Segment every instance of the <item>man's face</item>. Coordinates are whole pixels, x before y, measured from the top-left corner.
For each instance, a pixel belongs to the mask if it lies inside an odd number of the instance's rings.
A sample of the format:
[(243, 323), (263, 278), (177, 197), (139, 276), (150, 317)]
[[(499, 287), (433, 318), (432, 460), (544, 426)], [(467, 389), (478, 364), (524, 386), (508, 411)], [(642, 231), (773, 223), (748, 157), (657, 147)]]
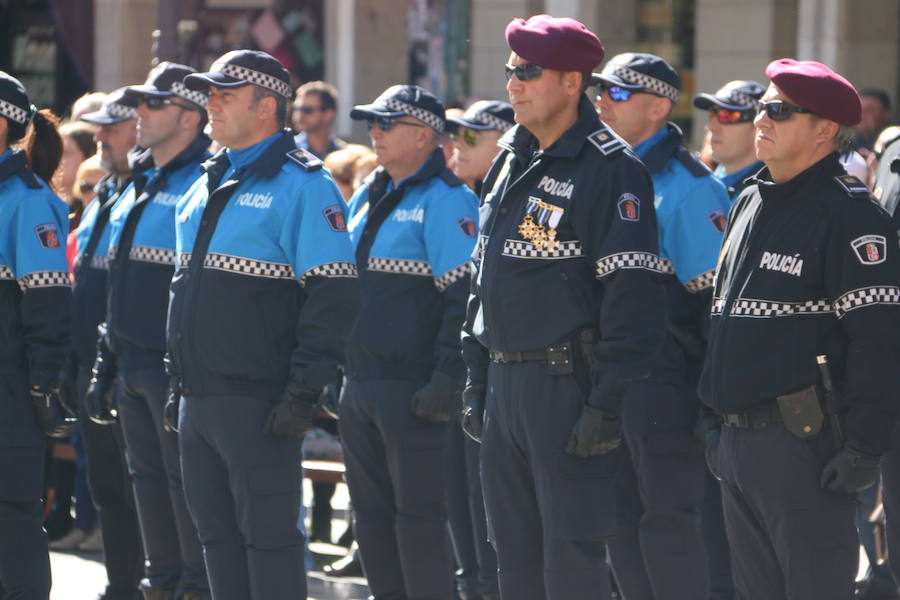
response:
[(142, 100), (137, 110), (136, 130), (137, 134), (137, 143), (142, 147), (151, 149), (172, 140), (180, 130), (181, 120), (188, 111), (192, 110), (185, 100), (169, 98), (167, 103), (161, 105), (161, 108), (151, 109), (147, 102)]
[(631, 93), (629, 99), (616, 101), (612, 99), (610, 94), (606, 92), (599, 96), (596, 104), (600, 112), (600, 119), (631, 145), (636, 145), (644, 140), (651, 121), (648, 117), (649, 112), (653, 104), (658, 100), (657, 96), (648, 93), (636, 92)]
[(868, 138), (874, 137), (887, 125), (890, 120), (890, 113), (876, 96), (861, 96), (861, 120), (857, 128), (862, 135)]
[(110, 173), (117, 174), (127, 173), (129, 169), (127, 157), (128, 152), (136, 143), (136, 119), (128, 119), (111, 125), (101, 125), (95, 136), (100, 156), (101, 166)]
[(497, 142), (500, 135), (497, 130), (486, 130), (478, 131), (471, 129), (459, 127), (453, 143), (454, 149), (454, 173), (461, 179), (466, 182), (481, 180), (485, 177), (492, 161), (498, 152)]
[(249, 141), (255, 139), (258, 124), (257, 113), (259, 103), (255, 101), (253, 85), (245, 85), (237, 88), (222, 88), (211, 86), (209, 100), (206, 107), (209, 120), (210, 132), (210, 137), (224, 147), (232, 149), (241, 149), (250, 145)]
[[(533, 131), (552, 121), (567, 106), (567, 98), (562, 78), (563, 72), (556, 70), (544, 68), (540, 76), (523, 82), (514, 73), (506, 85), (510, 103), (514, 110), (516, 122)], [(510, 54), (509, 63), (512, 67), (529, 63), (514, 52)]]
[[(797, 157), (807, 155), (810, 147), (815, 144), (815, 130), (811, 114), (792, 113), (786, 120), (778, 121), (773, 120), (762, 110), (754, 120), (756, 132), (755, 141), (756, 157), (771, 167), (772, 165), (789, 164), (795, 162)], [(796, 104), (775, 86), (771, 84), (760, 101), (765, 102), (781, 100), (792, 104)]]
[(384, 131), (379, 125), (375, 124), (369, 133), (378, 164), (384, 167), (390, 173), (393, 167), (406, 164), (417, 147), (417, 138), (421, 129), (428, 126), (416, 119), (407, 115), (391, 119), (391, 125), (388, 131)]
[(724, 124), (717, 119), (715, 111), (709, 111), (706, 127), (710, 135), (709, 139), (712, 159), (718, 163), (728, 166), (737, 162), (741, 162), (754, 155), (754, 140), (755, 128), (752, 121)]
[(322, 100), (320, 95), (316, 93), (306, 93), (297, 97), (293, 105), (293, 115), (294, 125), (297, 130), (308, 133), (314, 133), (330, 127), (334, 119), (334, 109), (323, 110), (322, 105)]

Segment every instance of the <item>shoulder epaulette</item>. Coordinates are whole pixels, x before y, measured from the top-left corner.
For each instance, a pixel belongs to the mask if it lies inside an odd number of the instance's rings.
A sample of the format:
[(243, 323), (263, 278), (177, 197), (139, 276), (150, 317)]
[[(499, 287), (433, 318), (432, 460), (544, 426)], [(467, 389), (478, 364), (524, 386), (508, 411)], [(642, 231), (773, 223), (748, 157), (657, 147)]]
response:
[(853, 175), (846, 174), (842, 175), (834, 176), (834, 181), (851, 197), (857, 199), (869, 199), (870, 195), (869, 191), (865, 184), (859, 179)]
[(297, 148), (287, 153), (287, 157), (294, 162), (307, 171), (314, 171), (322, 168), (323, 162), (313, 154), (301, 148)]
[(612, 156), (617, 154), (628, 148), (627, 143), (605, 125), (588, 135), (587, 138), (604, 156)]
[(679, 147), (675, 155), (677, 160), (695, 177), (703, 177), (709, 175), (712, 173), (708, 167), (691, 154), (692, 153), (682, 146)]

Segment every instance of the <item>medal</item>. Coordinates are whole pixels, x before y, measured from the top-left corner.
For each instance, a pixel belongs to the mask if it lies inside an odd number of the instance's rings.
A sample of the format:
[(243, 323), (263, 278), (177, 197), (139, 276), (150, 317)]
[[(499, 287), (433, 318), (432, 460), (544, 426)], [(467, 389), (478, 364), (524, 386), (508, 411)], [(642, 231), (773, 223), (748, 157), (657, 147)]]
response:
[(518, 228), (518, 233), (525, 239), (531, 242), (536, 248), (554, 252), (559, 246), (559, 242), (556, 238), (558, 225), (564, 213), (563, 208), (547, 203), (537, 197), (529, 197), (525, 215)]

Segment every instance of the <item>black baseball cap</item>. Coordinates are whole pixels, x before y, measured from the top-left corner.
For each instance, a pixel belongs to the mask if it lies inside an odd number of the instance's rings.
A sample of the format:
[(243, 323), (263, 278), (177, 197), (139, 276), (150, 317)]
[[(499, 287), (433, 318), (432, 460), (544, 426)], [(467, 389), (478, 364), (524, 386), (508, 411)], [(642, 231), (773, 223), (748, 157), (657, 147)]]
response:
[(81, 120), (100, 125), (109, 125), (132, 119), (136, 117), (136, 109), (139, 103), (139, 97), (126, 95), (127, 88), (123, 87), (115, 90), (107, 95), (101, 107), (98, 111), (93, 112), (82, 115)]
[(186, 76), (196, 72), (193, 68), (185, 65), (164, 61), (151, 70), (144, 84), (125, 87), (125, 93), (129, 96), (137, 96), (139, 101), (141, 97), (153, 97), (166, 98), (174, 96), (180, 97), (201, 107), (205, 106), (208, 100), (208, 92), (204, 90), (192, 90), (183, 84), (183, 80)]
[(432, 93), (416, 85), (394, 85), (385, 90), (375, 101), (369, 104), (354, 106), (350, 113), (351, 118), (355, 120), (364, 120), (371, 117), (388, 117), (393, 118), (408, 115), (421, 121), (439, 133), (443, 131), (446, 125), (445, 108)]
[(703, 110), (710, 110), (716, 108), (722, 108), (728, 110), (741, 111), (756, 110), (760, 99), (767, 89), (755, 81), (743, 80), (735, 80), (726, 84), (714, 94), (702, 93), (695, 96), (692, 104), (697, 108)]
[(188, 89), (196, 91), (205, 90), (212, 86), (223, 88), (236, 88), (251, 84), (265, 88), (283, 97), (290, 99), (292, 95), (289, 73), (278, 60), (266, 52), (251, 50), (235, 50), (222, 55), (212, 64), (209, 71), (204, 73), (193, 73), (186, 76), (182, 82)]
[(612, 57), (607, 63), (601, 73), (592, 75), (591, 81), (593, 85), (603, 84), (611, 86), (617, 86), (633, 91), (644, 90), (676, 102), (680, 88), (680, 77), (675, 69), (667, 62), (659, 56), (645, 53), (624, 53)]
[(461, 117), (447, 119), (447, 128), (454, 129), (460, 126), (475, 130), (488, 130), (493, 129), (504, 133), (515, 125), (513, 107), (508, 103), (499, 101), (483, 100), (472, 104)]
[(23, 84), (17, 79), (4, 71), (0, 71), (0, 115), (17, 123), (23, 125), (27, 124), (30, 120), (33, 113), (32, 107)]

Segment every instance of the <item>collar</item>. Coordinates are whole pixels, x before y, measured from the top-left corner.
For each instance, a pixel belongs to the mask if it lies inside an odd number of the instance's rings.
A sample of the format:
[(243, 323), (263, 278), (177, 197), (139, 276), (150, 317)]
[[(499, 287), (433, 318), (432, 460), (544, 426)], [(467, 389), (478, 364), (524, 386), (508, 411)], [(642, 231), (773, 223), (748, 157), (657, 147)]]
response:
[(132, 163), (132, 176), (135, 186), (136, 196), (140, 196), (148, 181), (157, 174), (163, 177), (193, 162), (201, 160), (208, 155), (207, 150), (211, 140), (204, 134), (200, 134), (174, 158), (161, 168), (156, 168), (152, 154), (149, 149), (136, 155)]
[(40, 183), (28, 165), (26, 155), (24, 151), (18, 151), (14, 152), (10, 148), (0, 156), (0, 181), (4, 181), (13, 175), (17, 175), (27, 187), (34, 189), (40, 187)]
[(665, 165), (675, 154), (682, 144), (684, 135), (678, 126), (670, 122), (660, 129), (649, 138), (637, 145), (634, 149), (640, 159), (644, 162), (651, 174), (655, 174), (661, 172)]
[(817, 182), (824, 182), (831, 181), (833, 177), (845, 174), (837, 153), (833, 152), (822, 159), (788, 181), (780, 184), (772, 181), (768, 167), (763, 168), (754, 176), (747, 180), (749, 185), (757, 184), (761, 196), (764, 201), (779, 201), (793, 199), (805, 188)]
[(234, 166), (235, 170), (242, 169), (248, 170), (267, 178), (274, 177), (279, 171), (287, 158), (287, 153), (296, 149), (293, 136), (289, 130), (283, 130), (247, 148), (236, 151), (224, 148), (215, 155), (201, 165), (201, 170), (208, 173), (210, 185), (215, 183), (217, 187), (222, 176), (230, 166)]
[(763, 167), (763, 163), (757, 160), (742, 169), (730, 174), (726, 173), (723, 166), (719, 165), (715, 171), (716, 177), (727, 187), (731, 188), (758, 171)]
[[(417, 183), (429, 180), (436, 176), (453, 186), (462, 185), (461, 181), (447, 169), (442, 148), (438, 147), (433, 152), (423, 163), (414, 174), (400, 181), (395, 189), (402, 190)], [(385, 193), (394, 189), (391, 177), (383, 167), (378, 167), (368, 188), (376, 190), (375, 198), (381, 198)]]
[(225, 151), (230, 163), (236, 169), (248, 167), (256, 162), (259, 157), (263, 155), (270, 145), (283, 135), (283, 132), (279, 132), (250, 146), (239, 150), (226, 149)]
[[(576, 156), (584, 144), (588, 135), (597, 130), (600, 125), (596, 110), (586, 95), (582, 95), (577, 106), (577, 118), (575, 123), (555, 142), (543, 152), (544, 155), (568, 158)], [(528, 162), (539, 146), (537, 140), (530, 131), (520, 125), (516, 125), (500, 138), (498, 145), (503, 148), (514, 152), (520, 161)]]

